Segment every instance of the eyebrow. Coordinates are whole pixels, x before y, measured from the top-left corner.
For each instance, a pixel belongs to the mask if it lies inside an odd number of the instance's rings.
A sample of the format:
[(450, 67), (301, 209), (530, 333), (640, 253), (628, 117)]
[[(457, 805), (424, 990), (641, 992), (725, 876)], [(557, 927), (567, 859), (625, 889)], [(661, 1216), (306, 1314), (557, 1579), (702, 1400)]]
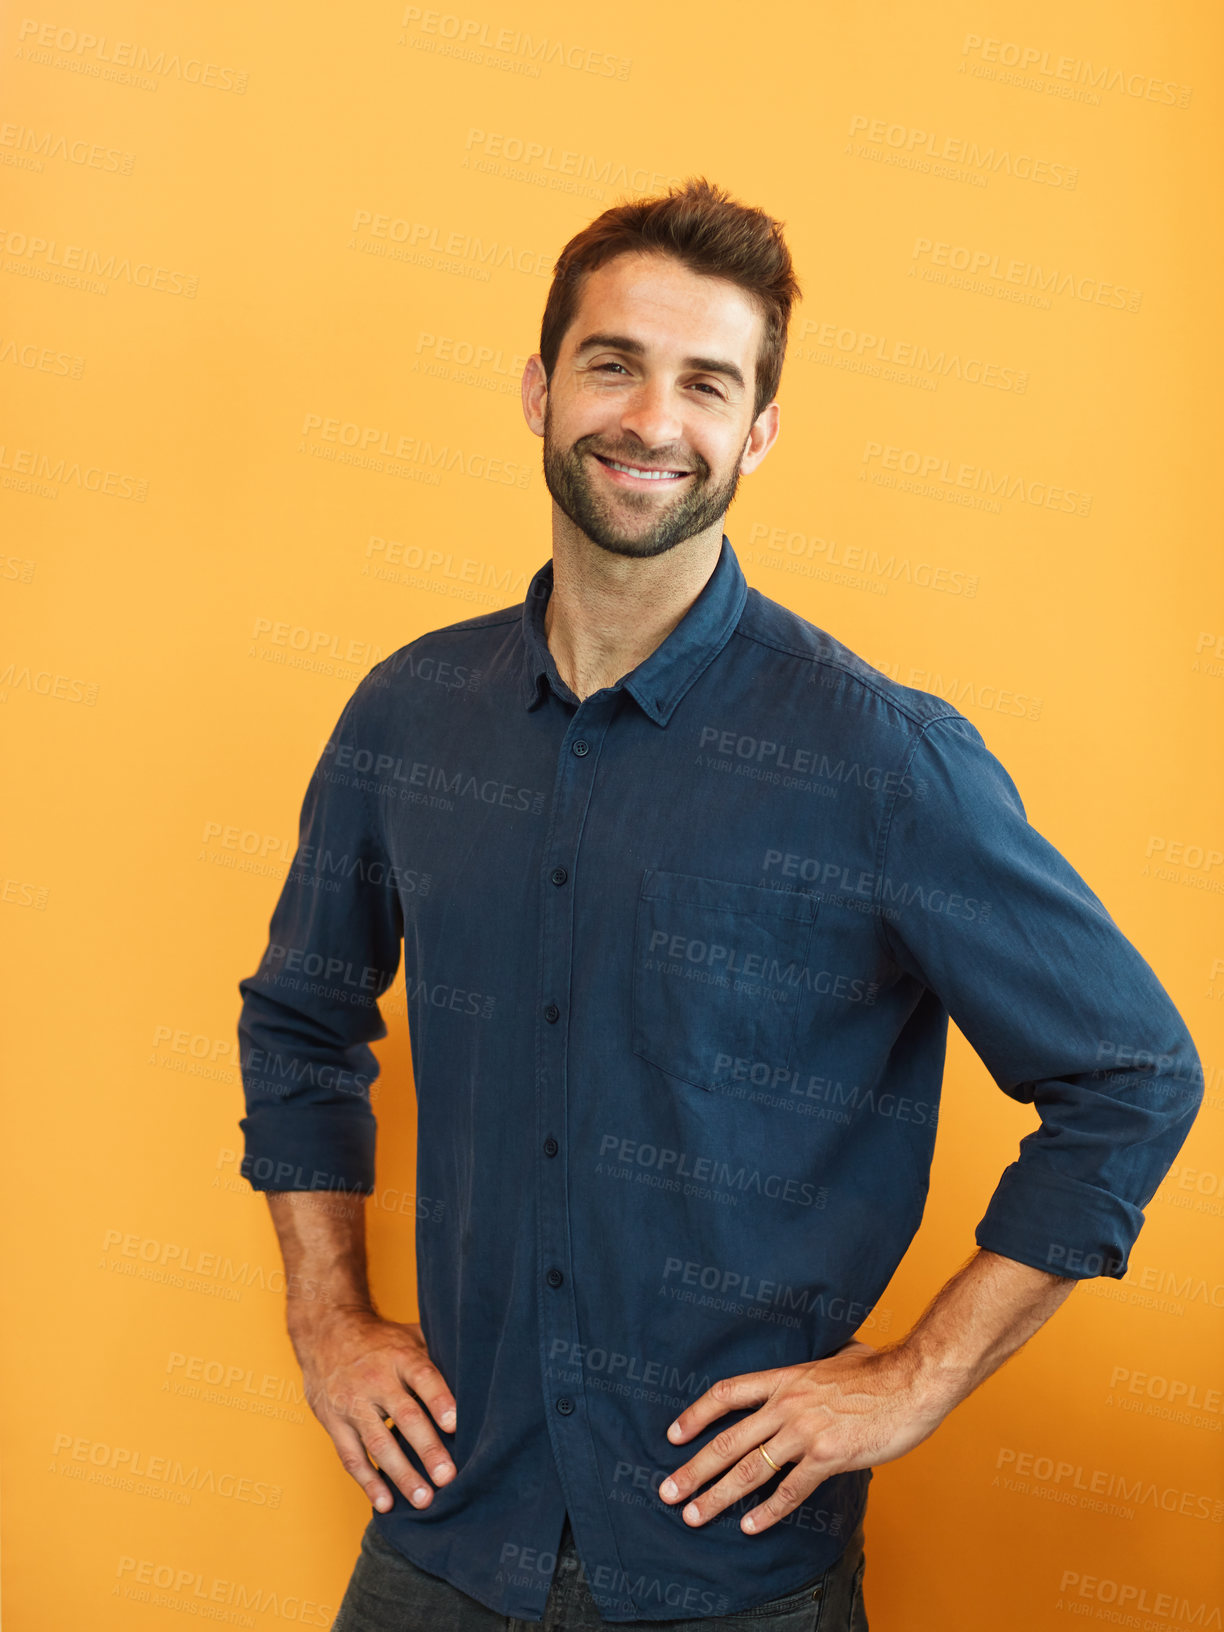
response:
[[(587, 335), (577, 346), (575, 352), (576, 357), (587, 351), (602, 348), (617, 350), (634, 355), (643, 355), (646, 350), (645, 344), (631, 337), (602, 332)], [(746, 389), (746, 382), (742, 372), (732, 361), (714, 358), (691, 356), (683, 359), (683, 367), (725, 376), (742, 389)]]

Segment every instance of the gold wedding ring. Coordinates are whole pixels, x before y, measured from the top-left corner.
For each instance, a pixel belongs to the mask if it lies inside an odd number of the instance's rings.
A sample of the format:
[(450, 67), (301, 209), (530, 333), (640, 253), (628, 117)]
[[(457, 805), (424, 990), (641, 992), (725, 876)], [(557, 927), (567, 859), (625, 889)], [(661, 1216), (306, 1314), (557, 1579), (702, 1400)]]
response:
[(758, 1448), (760, 1452), (770, 1466), (776, 1471), (782, 1471), (780, 1467), (776, 1464), (765, 1450), (762, 1443)]

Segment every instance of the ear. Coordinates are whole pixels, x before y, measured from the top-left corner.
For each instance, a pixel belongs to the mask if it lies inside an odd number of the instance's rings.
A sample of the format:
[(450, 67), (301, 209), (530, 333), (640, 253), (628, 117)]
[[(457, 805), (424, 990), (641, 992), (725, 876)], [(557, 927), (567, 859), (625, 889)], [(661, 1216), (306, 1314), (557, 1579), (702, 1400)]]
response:
[(521, 394), (524, 417), (535, 436), (544, 437), (544, 417), (547, 398), (548, 385), (543, 363), (539, 353), (534, 353), (527, 359), (521, 382)]
[(777, 437), (780, 426), (780, 407), (776, 399), (764, 407), (753, 424), (740, 463), (740, 474), (750, 474), (761, 464)]

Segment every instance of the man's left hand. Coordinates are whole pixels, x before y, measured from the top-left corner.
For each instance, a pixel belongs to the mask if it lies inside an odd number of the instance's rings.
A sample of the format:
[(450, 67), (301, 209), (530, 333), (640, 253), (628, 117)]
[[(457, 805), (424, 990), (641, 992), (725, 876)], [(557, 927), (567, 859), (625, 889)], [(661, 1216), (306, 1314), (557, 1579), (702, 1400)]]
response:
[[(661, 1498), (672, 1503), (692, 1497), (682, 1512), (687, 1523), (697, 1526), (774, 1477), (775, 1471), (757, 1449), (762, 1444), (785, 1474), (775, 1491), (741, 1520), (742, 1529), (760, 1533), (800, 1504), (820, 1483), (840, 1472), (873, 1466), (901, 1456), (930, 1435), (955, 1404), (955, 1399), (937, 1400), (913, 1358), (899, 1347), (880, 1352), (860, 1341), (852, 1341), (830, 1357), (812, 1362), (720, 1378), (677, 1417), (667, 1436), (679, 1444), (727, 1411), (759, 1405), (759, 1409), (714, 1437), (658, 1487)], [(699, 1496), (693, 1494), (719, 1474), (718, 1482)]]

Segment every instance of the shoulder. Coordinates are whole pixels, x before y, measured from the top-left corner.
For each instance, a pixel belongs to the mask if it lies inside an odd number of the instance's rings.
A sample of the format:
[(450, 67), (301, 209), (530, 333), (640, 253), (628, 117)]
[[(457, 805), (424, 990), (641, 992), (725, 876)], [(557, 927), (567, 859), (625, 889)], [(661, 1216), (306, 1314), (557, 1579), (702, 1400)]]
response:
[(440, 683), (450, 689), (474, 685), (479, 674), (506, 643), (516, 637), (522, 621), (523, 603), (475, 616), (427, 631), (389, 653), (367, 673), (353, 692), (349, 705), (357, 709), (374, 708), (389, 698), (402, 702), (417, 682)]
[(735, 635), (782, 659), (796, 660), (807, 668), (807, 680), (820, 688), (821, 699), (888, 716), (889, 725), (907, 727), (917, 733), (937, 720), (957, 721), (974, 730), (960, 710), (938, 693), (904, 684), (873, 665), (828, 632), (751, 587)]

